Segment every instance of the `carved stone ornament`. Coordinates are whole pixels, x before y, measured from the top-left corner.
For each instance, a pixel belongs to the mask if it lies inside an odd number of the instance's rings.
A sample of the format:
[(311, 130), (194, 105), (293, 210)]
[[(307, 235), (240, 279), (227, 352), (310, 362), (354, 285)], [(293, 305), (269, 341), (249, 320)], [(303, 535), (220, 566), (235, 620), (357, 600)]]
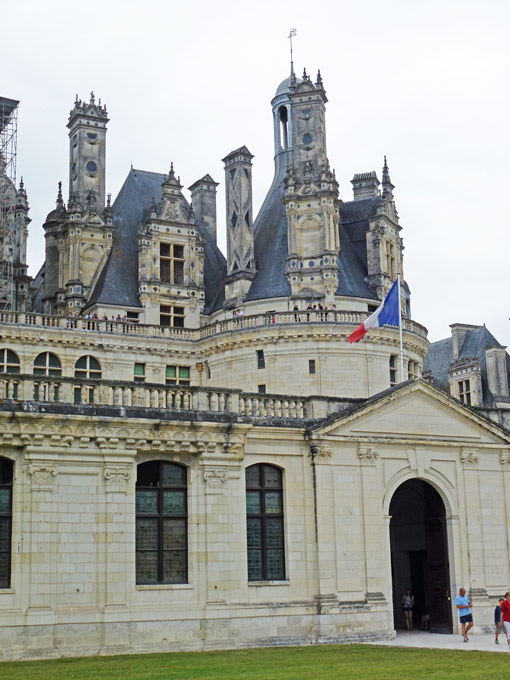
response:
[(474, 449), (462, 448), (460, 455), (460, 461), (465, 465), (476, 465), (479, 461), (479, 457), (476, 450)]
[(310, 448), (310, 452), (309, 454), (312, 458), (314, 462), (319, 463), (323, 463), (329, 461), (333, 454), (333, 450), (331, 448), (321, 445), (311, 445)]
[(510, 452), (506, 451), (502, 451), (501, 454), (500, 458), (500, 462), (503, 466), (510, 465)]
[(378, 457), (378, 453), (375, 447), (371, 446), (363, 445), (359, 445), (358, 458), (362, 464), (375, 464)]
[(30, 475), (32, 488), (34, 490), (52, 490), (54, 485), (54, 481), (58, 471), (56, 465), (30, 464), (28, 467), (28, 471)]
[(131, 469), (125, 466), (109, 466), (104, 468), (104, 477), (106, 481), (106, 491), (114, 491), (122, 493), (126, 492), (127, 483), (131, 476)]
[(225, 484), (229, 477), (229, 472), (225, 470), (217, 470), (211, 469), (209, 470), (204, 470), (204, 477), (205, 483), (207, 488), (219, 488)]

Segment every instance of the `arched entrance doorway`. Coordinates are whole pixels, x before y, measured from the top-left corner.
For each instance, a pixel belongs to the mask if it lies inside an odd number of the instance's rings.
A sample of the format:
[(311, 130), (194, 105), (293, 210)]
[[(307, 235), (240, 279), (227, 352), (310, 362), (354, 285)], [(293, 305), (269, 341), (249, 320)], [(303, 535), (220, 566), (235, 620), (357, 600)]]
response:
[(444, 504), (438, 492), (428, 483), (418, 479), (412, 479), (407, 481), (398, 487), (393, 496), (390, 505), (390, 531), (394, 619), (395, 629), (405, 629), (406, 625), (402, 604), (402, 598), (407, 588), (411, 589), (415, 599), (415, 626), (419, 626), (422, 615), (428, 613), (430, 617), (430, 628), (432, 632), (452, 633), (452, 627), (447, 537)]

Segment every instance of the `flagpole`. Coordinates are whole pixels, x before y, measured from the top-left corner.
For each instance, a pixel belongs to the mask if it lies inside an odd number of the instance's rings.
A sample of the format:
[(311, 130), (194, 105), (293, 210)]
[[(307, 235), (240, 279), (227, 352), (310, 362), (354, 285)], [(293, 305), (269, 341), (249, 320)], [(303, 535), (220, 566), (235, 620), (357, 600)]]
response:
[(398, 284), (398, 304), (399, 320), (400, 342), (400, 360), (401, 378), (401, 382), (405, 381), (404, 380), (404, 372), (403, 349), (403, 343), (402, 320), (401, 295), (401, 287), (400, 272), (397, 276)]

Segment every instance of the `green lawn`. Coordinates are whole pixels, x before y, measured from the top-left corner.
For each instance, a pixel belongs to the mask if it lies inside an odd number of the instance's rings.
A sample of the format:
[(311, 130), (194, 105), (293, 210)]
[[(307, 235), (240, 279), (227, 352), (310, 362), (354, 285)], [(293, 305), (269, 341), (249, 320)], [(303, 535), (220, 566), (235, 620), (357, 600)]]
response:
[(0, 663), (0, 678), (8, 680), (248, 680), (254, 679), (275, 680), (425, 680), (482, 680), (510, 678), (510, 655), (471, 651), (453, 651), (357, 645), (329, 645), (318, 646), (273, 648), (195, 653), (176, 653), (106, 657), (94, 657), (41, 661)]

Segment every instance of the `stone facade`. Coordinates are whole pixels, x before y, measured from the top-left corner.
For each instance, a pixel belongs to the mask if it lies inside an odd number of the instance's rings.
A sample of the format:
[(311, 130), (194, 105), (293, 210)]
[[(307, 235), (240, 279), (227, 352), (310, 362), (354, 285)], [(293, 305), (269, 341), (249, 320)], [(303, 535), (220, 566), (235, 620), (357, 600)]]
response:
[[(104, 197), (106, 108), (77, 101), (70, 117), (70, 199), (65, 205), (60, 187), (56, 207), (45, 220), (46, 260), (27, 300), (0, 315), (0, 656), (5, 659), (389, 639), (402, 624), (401, 597), (407, 586), (415, 590), (418, 614), (429, 613), (434, 630), (458, 631), (453, 595), (462, 585), (471, 591), (477, 630), (489, 629), (495, 602), (510, 582), (508, 545), (510, 465), (508, 354), (484, 328), (454, 323), (452, 339), (430, 347), (426, 329), (410, 316), (408, 284), (402, 282), (402, 376), (398, 327), (373, 328), (360, 343), (351, 344), (347, 337), (378, 305), (403, 266), (401, 231), (386, 158), (380, 183), (374, 171), (353, 176), (354, 201), (343, 200), (326, 152), (324, 84), (319, 72), (315, 84), (305, 73), (301, 80), (293, 74), (281, 83), (272, 102), (275, 130), (275, 179), (254, 223), (251, 204), (252, 156), (245, 146), (226, 156), (228, 261), (216, 246), (216, 183), (209, 174), (191, 185), (191, 206), (171, 165), (168, 176), (132, 169), (113, 206)], [(28, 204), (22, 187), (19, 216), (26, 230)]]

